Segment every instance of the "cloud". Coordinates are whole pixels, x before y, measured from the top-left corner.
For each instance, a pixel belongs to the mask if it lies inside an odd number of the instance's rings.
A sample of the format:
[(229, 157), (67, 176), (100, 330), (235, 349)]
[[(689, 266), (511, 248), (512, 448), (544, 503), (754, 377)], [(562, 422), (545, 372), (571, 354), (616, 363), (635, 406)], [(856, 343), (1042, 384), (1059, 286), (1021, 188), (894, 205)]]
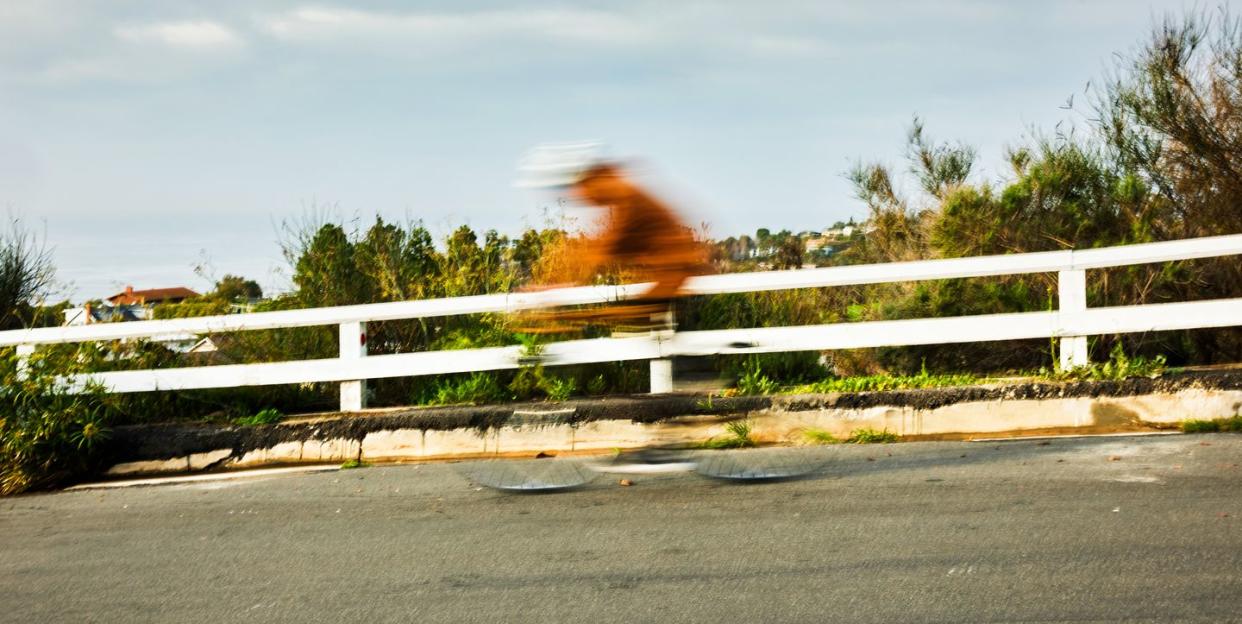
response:
[(837, 52), (834, 47), (822, 40), (815, 38), (791, 35), (789, 36), (758, 36), (751, 39), (749, 43), (750, 50), (761, 56), (786, 57), (797, 57), (808, 56), (819, 57), (829, 53)]
[(22, 49), (23, 56), (6, 58), (0, 45), (0, 81), (27, 86), (39, 85), (60, 87), (85, 83), (139, 84), (183, 80), (204, 70), (235, 64), (246, 59), (247, 42), (238, 32), (221, 21), (209, 20), (166, 20), (150, 19), (144, 22), (118, 21), (108, 25), (103, 18), (78, 20), (61, 26), (61, 31), (47, 42), (33, 41)]
[(449, 43), (458, 45), (480, 43), (514, 37), (602, 44), (632, 44), (650, 39), (654, 34), (651, 28), (627, 16), (603, 11), (570, 8), (522, 10), (496, 10), (461, 13), (407, 12), (401, 13), (325, 7), (303, 7), (259, 20), (261, 27), (273, 36), (286, 41), (307, 42), (382, 38), (406, 40), (410, 45)]
[(138, 25), (118, 26), (114, 31), (117, 37), (127, 41), (138, 43), (158, 43), (179, 48), (190, 49), (234, 48), (244, 44), (243, 39), (230, 28), (214, 21), (192, 21), (163, 22)]

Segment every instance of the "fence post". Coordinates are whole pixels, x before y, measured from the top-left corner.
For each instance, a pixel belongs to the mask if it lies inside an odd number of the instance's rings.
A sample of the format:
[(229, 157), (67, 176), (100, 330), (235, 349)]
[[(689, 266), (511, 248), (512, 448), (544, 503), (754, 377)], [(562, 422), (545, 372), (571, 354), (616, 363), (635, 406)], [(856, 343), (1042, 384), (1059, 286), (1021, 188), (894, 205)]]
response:
[(29, 344), (21, 344), (16, 346), (17, 366), (16, 375), (18, 380), (22, 380), (26, 379), (29, 371), (29, 357), (35, 352), (35, 345)]
[(650, 360), (650, 393), (654, 394), (669, 393), (673, 391), (673, 375), (672, 360), (667, 358)]
[[(1059, 313), (1063, 314), (1086, 311), (1087, 307), (1085, 269), (1061, 270), (1058, 275)], [(1063, 371), (1090, 364), (1086, 336), (1062, 336), (1060, 342), (1060, 367)]]
[[(367, 355), (367, 346), (366, 323), (357, 321), (339, 323), (339, 353), (343, 364), (360, 363), (356, 362)], [(340, 410), (344, 412), (363, 410), (366, 406), (366, 380), (354, 380), (340, 382)]]
[[(667, 357), (649, 360), (649, 393), (654, 394), (672, 393), (674, 389), (673, 380), (673, 368), (672, 359)], [(663, 345), (674, 337), (674, 328), (673, 312), (670, 306), (659, 318), (667, 325), (665, 329), (656, 330), (651, 333), (651, 337), (656, 343), (658, 347), (657, 353), (663, 354), (664, 350)], [(657, 320), (657, 316), (653, 315), (652, 320)]]

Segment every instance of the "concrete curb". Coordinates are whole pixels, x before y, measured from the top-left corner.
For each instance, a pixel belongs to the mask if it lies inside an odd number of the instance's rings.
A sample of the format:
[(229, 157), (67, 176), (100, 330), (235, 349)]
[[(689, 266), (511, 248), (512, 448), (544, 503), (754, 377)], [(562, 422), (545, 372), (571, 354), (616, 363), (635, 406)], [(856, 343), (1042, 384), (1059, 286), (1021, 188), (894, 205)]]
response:
[(383, 462), (554, 453), (596, 452), (659, 443), (695, 443), (723, 434), (728, 421), (750, 419), (755, 437), (770, 443), (798, 443), (810, 428), (844, 438), (857, 428), (885, 429), (913, 439), (966, 438), (975, 435), (991, 436), (1130, 432), (1172, 427), (1186, 418), (1212, 419), (1232, 416), (1242, 409), (1242, 373), (1222, 372), (1109, 382), (1037, 383), (864, 393), (720, 398), (692, 395), (633, 396), (556, 403), (378, 410), (354, 414), (331, 414), (257, 427), (168, 424), (117, 428), (111, 441), (109, 476), (124, 476), (361, 460)]

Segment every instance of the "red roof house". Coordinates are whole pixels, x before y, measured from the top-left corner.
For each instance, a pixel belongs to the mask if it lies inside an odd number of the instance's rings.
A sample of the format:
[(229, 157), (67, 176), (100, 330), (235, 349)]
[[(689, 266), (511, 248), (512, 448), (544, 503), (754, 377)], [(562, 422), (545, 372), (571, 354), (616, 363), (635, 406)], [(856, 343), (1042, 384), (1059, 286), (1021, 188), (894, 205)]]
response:
[(113, 305), (152, 305), (162, 303), (179, 303), (186, 299), (200, 296), (200, 294), (188, 288), (182, 287), (163, 288), (136, 290), (131, 286), (127, 286), (125, 290), (107, 298), (107, 301)]

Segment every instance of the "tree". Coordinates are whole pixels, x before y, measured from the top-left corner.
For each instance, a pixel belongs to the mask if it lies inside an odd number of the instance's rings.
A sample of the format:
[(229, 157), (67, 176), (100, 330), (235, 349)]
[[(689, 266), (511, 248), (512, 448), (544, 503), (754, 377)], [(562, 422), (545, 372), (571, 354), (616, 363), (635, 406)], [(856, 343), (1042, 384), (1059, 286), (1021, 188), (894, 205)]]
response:
[(1173, 238), (1242, 232), (1242, 110), (1242, 22), (1222, 9), (1215, 18), (1200, 10), (1179, 18), (1168, 17), (1155, 27), (1148, 40), (1135, 53), (1120, 58), (1114, 77), (1096, 92), (1094, 104), (1098, 128), (1121, 168), (1138, 175), (1166, 200), (1177, 218), (1161, 225), (1156, 237)]
[(442, 271), (447, 296), (464, 296), (482, 294), (488, 290), (488, 280), (486, 274), (486, 261), (482, 250), (479, 246), (477, 236), (468, 226), (462, 225), (451, 234), (446, 241), (446, 248), (443, 258)]
[(907, 156), (912, 166), (912, 170), (926, 194), (942, 200), (947, 193), (964, 183), (971, 172), (977, 153), (973, 147), (963, 144), (952, 146), (945, 144), (936, 145), (924, 134), (924, 125), (921, 119), (915, 115), (907, 139)]
[(1148, 230), (1155, 218), (1143, 188), (1129, 188), (1107, 159), (1092, 144), (1061, 139), (1039, 140), (1032, 146), (1022, 148), (1021, 166), (1014, 168), (1019, 177), (996, 193), (989, 185), (961, 185), (946, 193), (929, 220), (932, 254), (950, 257), (1027, 252), (1099, 246), (1133, 242), (1134, 233)]
[(355, 258), (358, 270), (374, 285), (373, 296), (379, 300), (397, 301), (435, 296), (440, 292), (438, 258), (430, 235), (421, 223), (412, 224), (408, 230), (385, 222), (377, 216), (375, 224), (370, 228), (364, 238), (355, 245)]
[(518, 272), (518, 280), (527, 281), (532, 277), (534, 267), (541, 255), (542, 255), (545, 237), (538, 231), (532, 228), (528, 228), (523, 232), (521, 237), (514, 243), (512, 258)]
[(247, 279), (241, 276), (227, 274), (215, 283), (215, 288), (209, 296), (229, 302), (248, 302), (261, 299), (263, 295), (261, 287), (256, 281)]
[(54, 267), (52, 263), (52, 253), (42, 238), (30, 232), (19, 218), (10, 218), (6, 229), (0, 232), (0, 331), (25, 327), (31, 322), (34, 310), (50, 292), (54, 283)]
[[(1154, 27), (1147, 41), (1130, 55), (1120, 57), (1114, 75), (1095, 92), (1096, 125), (1124, 176), (1125, 194), (1133, 196), (1150, 187), (1152, 208), (1159, 216), (1144, 220), (1143, 238), (1167, 239), (1242, 233), (1242, 106), (1242, 22), (1223, 8), (1216, 15), (1198, 9), (1180, 18), (1168, 17)], [(1231, 257), (1179, 265), (1187, 275), (1170, 289), (1178, 299), (1237, 297), (1242, 283), (1242, 264)], [(1194, 349), (1202, 359), (1235, 361), (1242, 356), (1242, 331), (1193, 332)]]
[(441, 296), (443, 291), (439, 254), (435, 248), (432, 236), (420, 221), (409, 227), (405, 242), (403, 257), (408, 282), (407, 287), (407, 297), (417, 299)]
[(496, 230), (488, 230), (484, 237), (484, 244), (481, 250), (482, 272), (480, 278), (484, 283), (485, 292), (504, 292), (510, 290), (516, 281), (512, 269), (512, 251), (508, 237), (500, 235)]
[(871, 230), (860, 249), (862, 260), (873, 262), (887, 262), (911, 260), (926, 256), (925, 233), (919, 219), (909, 208), (905, 199), (896, 193), (888, 168), (881, 164), (859, 162), (846, 175), (854, 187), (856, 196), (868, 207)]
[(737, 240), (737, 246), (735, 251), (737, 254), (737, 259), (749, 259), (753, 256), (757, 246), (754, 240), (748, 235), (742, 234)]
[(327, 306), (357, 304), (370, 302), (373, 289), (369, 279), (357, 269), (354, 256), (355, 252), (354, 245), (340, 225), (329, 223), (321, 226), (297, 256), (293, 279), (302, 302), (310, 306)]
[(755, 239), (757, 251), (764, 256), (772, 253), (772, 236), (770, 230), (767, 228), (759, 228), (756, 232)]
[(801, 268), (804, 262), (804, 244), (799, 237), (790, 235), (782, 238), (776, 249), (774, 264), (781, 269), (792, 269)]

